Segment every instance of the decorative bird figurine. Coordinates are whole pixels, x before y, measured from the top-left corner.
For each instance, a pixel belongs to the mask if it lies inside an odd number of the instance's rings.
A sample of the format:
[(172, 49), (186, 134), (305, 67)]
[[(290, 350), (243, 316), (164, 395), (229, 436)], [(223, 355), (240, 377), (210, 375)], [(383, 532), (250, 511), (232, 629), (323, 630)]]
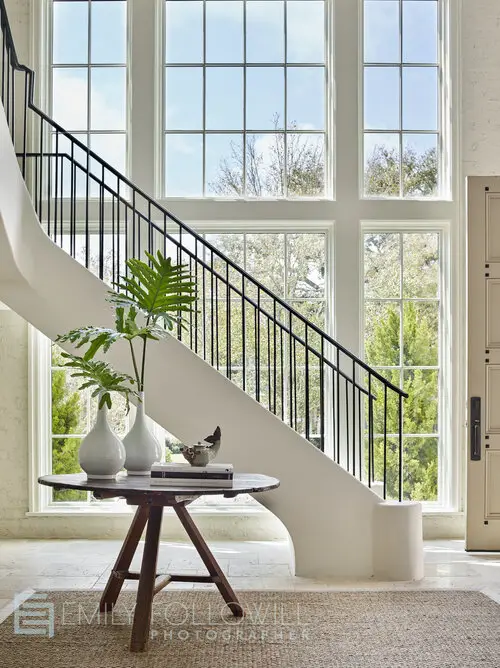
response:
[(182, 453), (185, 459), (193, 466), (205, 466), (216, 457), (219, 451), (221, 443), (221, 430), (218, 425), (213, 433), (204, 439), (204, 443), (198, 442), (197, 444), (189, 446), (184, 446), (182, 449)]

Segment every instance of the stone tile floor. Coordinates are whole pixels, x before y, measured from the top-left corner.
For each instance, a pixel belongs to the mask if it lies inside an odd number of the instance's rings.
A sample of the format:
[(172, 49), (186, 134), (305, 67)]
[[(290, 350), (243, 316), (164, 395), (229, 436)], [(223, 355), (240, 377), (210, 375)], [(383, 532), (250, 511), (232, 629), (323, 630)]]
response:
[[(356, 590), (377, 589), (382, 590), (421, 589), (469, 589), (482, 591), (500, 604), (500, 553), (465, 553), (463, 541), (447, 540), (425, 542), (425, 578), (418, 582), (385, 582), (372, 579), (362, 580), (330, 579), (319, 580), (292, 576), (290, 551), (287, 542), (211, 542), (210, 546), (235, 589), (302, 590)], [(11, 613), (13, 596), (22, 593), (26, 596), (34, 589), (42, 590), (103, 588), (120, 547), (120, 541), (62, 540), (0, 540), (0, 621)], [(161, 542), (158, 571), (181, 573), (205, 573), (204, 568), (193, 547), (184, 543)], [(214, 587), (206, 584), (173, 583), (168, 588)], [(132, 563), (132, 570), (139, 569), (142, 545)], [(125, 589), (135, 589), (137, 582), (128, 582)]]

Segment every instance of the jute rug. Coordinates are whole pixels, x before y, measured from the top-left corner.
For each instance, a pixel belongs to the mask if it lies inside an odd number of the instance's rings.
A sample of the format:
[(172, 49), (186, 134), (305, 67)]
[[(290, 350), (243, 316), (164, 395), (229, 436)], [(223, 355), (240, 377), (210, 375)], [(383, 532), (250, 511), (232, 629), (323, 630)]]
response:
[[(97, 615), (99, 592), (46, 592), (24, 604), (0, 626), (0, 664), (1, 668), (281, 668), (460, 668), (500, 668), (500, 607), (481, 593), (460, 591), (376, 592), (240, 592), (246, 615), (243, 622), (228, 616), (220, 596), (213, 591), (164, 591), (155, 598), (152, 625), (152, 636), (146, 654), (129, 654), (128, 647), (135, 593), (123, 592), (114, 614), (104, 618)], [(34, 628), (45, 635), (27, 634)]]

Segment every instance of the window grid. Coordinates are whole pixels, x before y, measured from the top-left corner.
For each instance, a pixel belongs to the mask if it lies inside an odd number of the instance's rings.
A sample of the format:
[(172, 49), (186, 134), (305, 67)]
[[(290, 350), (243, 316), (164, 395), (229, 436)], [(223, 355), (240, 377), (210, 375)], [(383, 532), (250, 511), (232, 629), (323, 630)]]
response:
[[(225, 62), (209, 61), (207, 57), (207, 2), (203, 0), (202, 5), (203, 29), (202, 62), (169, 62), (166, 53), (167, 30), (168, 18), (164, 22), (163, 131), (164, 136), (163, 187), (166, 196), (175, 196), (179, 194), (168, 187), (168, 137), (179, 136), (199, 137), (201, 141), (201, 152), (202, 156), (200, 192), (189, 193), (189, 196), (217, 197), (217, 193), (209, 192), (207, 177), (207, 137), (227, 136), (231, 135), (241, 139), (242, 166), (241, 173), (241, 192), (231, 192), (220, 196), (253, 197), (248, 187), (248, 169), (249, 138), (260, 136), (275, 137), (277, 142), (283, 142), (282, 189), (280, 193), (267, 193), (257, 196), (282, 198), (293, 197), (325, 197), (330, 195), (330, 179), (326, 152), (328, 135), (328, 116), (327, 93), (328, 71), (326, 54), (327, 44), (323, 43), (323, 59), (300, 62), (288, 61), (288, 36), (287, 27), (289, 2), (294, 0), (283, 0), (283, 60), (270, 62), (254, 62), (247, 60), (248, 46), (247, 15), (248, 0), (242, 0), (242, 47), (243, 53), (241, 61)], [(242, 80), (242, 119), (241, 128), (229, 129), (215, 129), (207, 127), (207, 71), (213, 71), (219, 68), (241, 70)], [(168, 126), (167, 113), (168, 95), (167, 72), (176, 68), (188, 68), (202, 71), (202, 120), (201, 127), (182, 129)], [(249, 126), (247, 119), (248, 87), (247, 83), (248, 72), (257, 69), (282, 69), (283, 98), (281, 123), (273, 128), (261, 128)], [(289, 107), (288, 103), (289, 71), (304, 69), (323, 69), (323, 86), (321, 103), (323, 122), (321, 128), (301, 128), (299, 124), (294, 126), (295, 120), (288, 118)], [(301, 138), (302, 146), (310, 146), (309, 140), (319, 141), (318, 160), (321, 164), (321, 185), (314, 191), (303, 195), (295, 193), (289, 186), (288, 169), (290, 134)], [(184, 2), (194, 4), (193, 0), (164, 0), (165, 14), (167, 6)], [(327, 2), (322, 2), (324, 21), (327, 14)], [(230, 0), (224, 0), (229, 4), (239, 4)], [(227, 156), (219, 156), (220, 162)], [(312, 143), (312, 151), (316, 147)]]
[[(442, 151), (442, 96), (441, 92), (442, 68), (440, 61), (440, 51), (436, 43), (436, 57), (433, 61), (405, 59), (404, 50), (404, 9), (409, 0), (392, 0), (391, 5), (398, 3), (399, 35), (399, 55), (398, 60), (366, 60), (366, 51), (367, 27), (364, 21), (363, 60), (364, 85), (363, 94), (364, 119), (363, 124), (364, 162), (365, 176), (363, 186), (364, 196), (395, 196), (400, 198), (429, 196), (436, 197), (440, 195), (442, 191), (441, 155)], [(368, 128), (366, 121), (366, 74), (369, 70), (382, 69), (393, 70), (398, 68), (399, 90), (398, 114), (399, 128)], [(406, 127), (404, 122), (405, 90), (404, 73), (416, 68), (436, 70), (436, 88), (437, 122), (436, 127), (432, 129), (422, 129)], [(384, 135), (398, 136), (399, 167), (399, 194), (389, 193), (372, 192), (366, 181), (367, 163), (366, 138), (371, 135), (373, 137), (379, 136), (383, 139)], [(436, 155), (435, 159), (436, 181), (435, 187), (432, 192), (418, 193), (406, 192), (404, 166), (405, 137), (416, 136), (435, 138)], [(434, 5), (436, 9), (436, 39), (439, 40), (439, 12), (441, 0), (412, 0), (412, 4), (423, 3), (429, 6)], [(364, 0), (363, 5), (364, 9), (373, 3), (373, 0)]]
[[(104, 0), (85, 0), (88, 6), (87, 13), (87, 37), (86, 62), (54, 62), (54, 35), (52, 39), (52, 47), (50, 57), (50, 64), (51, 114), (54, 118), (54, 73), (59, 71), (86, 70), (86, 119), (85, 128), (66, 126), (69, 124), (63, 124), (64, 129), (72, 133), (81, 141), (99, 154), (108, 162), (125, 174), (129, 173), (127, 158), (128, 151), (127, 104), (124, 105), (125, 125), (122, 129), (114, 129), (110, 127), (103, 129), (93, 128), (92, 109), (92, 90), (93, 86), (92, 77), (93, 72), (113, 69), (125, 71), (125, 102), (128, 94), (128, 84), (126, 79), (128, 72), (128, 57), (125, 56), (124, 62), (111, 61), (107, 62), (95, 62), (92, 56), (93, 40), (92, 32), (94, 16), (93, 7)], [(95, 146), (91, 140), (95, 137), (123, 137), (123, 146), (117, 149), (112, 147)], [(72, 0), (52, 0), (52, 13), (57, 5), (62, 6), (71, 4)], [(127, 0), (106, 0), (106, 2), (115, 2), (128, 5)], [(96, 192), (91, 192), (90, 196), (96, 196)], [(54, 31), (54, 21), (52, 21), (52, 31)]]
[[(442, 393), (441, 310), (442, 289), (440, 268), (441, 260), (441, 233), (431, 230), (417, 232), (389, 231), (385, 230), (378, 233), (374, 231), (365, 234), (365, 239), (371, 235), (398, 237), (399, 297), (364, 296), (365, 312), (365, 345), (371, 332), (366, 315), (366, 305), (396, 305), (399, 316), (399, 328), (398, 345), (399, 349), (398, 364), (371, 364), (370, 359), (367, 360), (373, 368), (383, 374), (389, 372), (392, 376), (391, 380), (403, 388), (407, 389), (407, 373), (421, 370), (425, 375), (436, 371), (437, 394), (436, 399), (436, 419), (435, 428), (432, 432), (408, 430), (405, 418), (409, 407), (407, 402), (416, 399), (414, 387), (413, 397), (403, 402), (403, 448), (412, 440), (425, 446), (425, 439), (436, 441), (436, 455), (439, 461), (442, 455)], [(407, 364), (405, 356), (405, 304), (433, 304), (437, 306), (437, 363), (429, 365), (419, 364)], [(407, 270), (405, 259), (405, 245), (412, 237), (416, 238), (420, 235), (426, 237), (430, 235), (436, 237), (437, 265), (437, 296), (416, 297), (407, 295), (405, 289)], [(439, 477), (436, 469), (437, 498), (423, 499), (418, 500), (436, 501), (443, 492), (439, 487)], [(398, 433), (392, 432), (388, 426), (387, 441), (400, 439)], [(367, 249), (365, 241), (365, 286), (368, 278)], [(411, 481), (409, 490), (405, 493), (411, 497), (416, 481)], [(383, 434), (376, 431), (373, 435), (375, 442), (383, 438)], [(395, 257), (385, 258), (383, 270), (387, 268), (388, 260), (394, 262)], [(432, 378), (428, 386), (432, 393), (433, 385)], [(405, 454), (402, 465), (405, 466)], [(430, 381), (423, 380), (424, 385)], [(382, 272), (382, 278), (387, 279)]]

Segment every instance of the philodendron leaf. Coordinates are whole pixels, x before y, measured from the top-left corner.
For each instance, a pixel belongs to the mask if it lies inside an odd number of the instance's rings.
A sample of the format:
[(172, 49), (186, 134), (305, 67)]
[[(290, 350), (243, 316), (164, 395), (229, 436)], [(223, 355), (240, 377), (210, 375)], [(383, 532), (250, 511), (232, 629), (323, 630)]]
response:
[(138, 400), (140, 397), (134, 386), (135, 382), (133, 378), (127, 374), (121, 373), (116, 371), (107, 363), (100, 361), (87, 359), (66, 353), (62, 353), (62, 357), (66, 360), (64, 366), (74, 370), (74, 373), (69, 374), (73, 377), (85, 379), (79, 388), (81, 390), (89, 388), (94, 388), (92, 394), (93, 397), (100, 395), (99, 406), (101, 409), (105, 404), (111, 409), (112, 402), (110, 392), (116, 392), (122, 394), (126, 400), (127, 411), (128, 413), (130, 396), (135, 396)]
[(193, 312), (192, 304), (196, 301), (196, 285), (185, 265), (173, 265), (171, 258), (166, 258), (158, 251), (157, 256), (146, 253), (149, 263), (133, 258), (127, 261), (129, 276), (121, 277), (121, 282), (116, 284), (120, 292), (109, 291), (108, 300), (118, 308), (136, 309), (142, 312), (146, 317), (148, 324), (162, 324), (170, 329), (181, 320), (181, 313)]

